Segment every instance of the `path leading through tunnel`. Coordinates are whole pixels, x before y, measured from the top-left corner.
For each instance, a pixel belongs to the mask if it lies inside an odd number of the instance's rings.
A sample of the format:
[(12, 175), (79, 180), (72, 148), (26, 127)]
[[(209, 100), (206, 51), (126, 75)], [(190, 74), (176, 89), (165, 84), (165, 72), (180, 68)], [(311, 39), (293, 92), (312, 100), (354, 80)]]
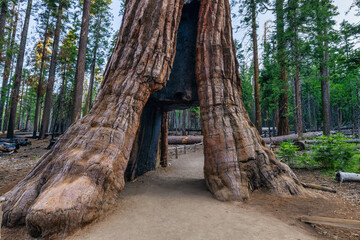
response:
[(134, 182), (127, 183), (125, 189), (121, 194), (119, 205), (115, 210), (98, 222), (91, 225), (74, 235), (71, 239), (78, 240), (82, 239), (93, 240), (103, 239), (110, 240), (114, 239), (129, 240), (164, 240), (223, 239), (230, 240), (234, 239), (255, 240), (276, 239), (299, 240), (316, 239), (304, 231), (254, 209), (243, 203), (220, 202), (214, 199), (206, 189), (203, 177), (203, 154), (201, 151), (180, 156), (177, 160), (172, 160), (170, 168), (149, 172)]

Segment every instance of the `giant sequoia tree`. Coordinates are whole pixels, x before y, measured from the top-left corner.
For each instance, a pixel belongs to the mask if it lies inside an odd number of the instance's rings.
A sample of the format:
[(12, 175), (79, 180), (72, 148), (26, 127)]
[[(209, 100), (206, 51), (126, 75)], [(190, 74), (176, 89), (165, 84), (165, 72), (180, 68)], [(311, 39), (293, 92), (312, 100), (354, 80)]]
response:
[[(77, 228), (94, 220), (114, 203), (125, 184), (124, 175), (131, 155), (138, 156), (132, 153), (134, 143), (141, 134), (137, 133), (142, 115), (154, 109), (146, 107), (156, 92), (165, 86), (172, 70), (175, 57), (176, 47), (181, 39), (177, 36), (184, 4), (197, 1), (173, 0), (131, 0), (127, 2), (118, 40), (107, 66), (100, 91), (89, 113), (72, 125), (51, 151), (42, 157), (36, 167), (17, 185), (5, 197), (3, 224), (10, 227), (25, 223), (32, 236), (48, 236), (52, 234), (63, 236)], [(293, 172), (285, 165), (279, 162), (271, 151), (265, 146), (256, 129), (250, 121), (241, 99), (241, 87), (233, 40), (229, 5), (228, 0), (203, 0), (196, 4), (198, 16), (197, 35), (194, 58), (197, 86), (204, 134), (205, 154), (205, 180), (210, 191), (220, 200), (246, 200), (253, 189), (264, 188), (278, 194), (301, 194), (303, 190)], [(191, 101), (185, 90), (185, 94), (175, 94), (175, 100)]]

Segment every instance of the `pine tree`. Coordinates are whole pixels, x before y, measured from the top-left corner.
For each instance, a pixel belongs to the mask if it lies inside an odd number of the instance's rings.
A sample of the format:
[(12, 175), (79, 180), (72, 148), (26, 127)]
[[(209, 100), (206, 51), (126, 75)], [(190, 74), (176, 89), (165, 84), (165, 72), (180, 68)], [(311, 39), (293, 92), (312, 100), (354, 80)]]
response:
[(10, 112), (8, 129), (7, 134), (7, 138), (14, 138), (15, 119), (16, 121), (17, 106), (19, 99), (19, 91), (21, 82), (23, 66), (24, 60), (27, 37), (29, 25), (32, 6), (32, 0), (28, 0), (27, 7), (24, 24), (22, 32), (21, 37), (20, 47), (16, 65), (15, 76), (12, 93), (11, 94), (11, 107)]

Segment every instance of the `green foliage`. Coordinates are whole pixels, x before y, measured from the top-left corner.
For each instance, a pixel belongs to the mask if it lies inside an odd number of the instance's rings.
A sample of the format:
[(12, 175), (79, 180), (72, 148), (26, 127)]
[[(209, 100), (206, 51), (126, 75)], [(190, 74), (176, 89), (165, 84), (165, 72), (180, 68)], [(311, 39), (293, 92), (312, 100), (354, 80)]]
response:
[(287, 162), (290, 166), (294, 166), (294, 164), (299, 158), (299, 152), (300, 150), (298, 146), (296, 145), (293, 144), (295, 143), (291, 140), (289, 140), (280, 144), (280, 151), (278, 154), (278, 155), (283, 161)]
[(194, 115), (198, 118), (200, 118), (200, 107), (190, 107), (190, 111), (196, 114)]
[(354, 150), (354, 145), (346, 142), (343, 140), (349, 140), (341, 134), (333, 135), (328, 137), (324, 136), (316, 138), (317, 143), (311, 148), (312, 151), (311, 156), (315, 162), (317, 162), (322, 168), (326, 170), (337, 171), (355, 171), (359, 169), (359, 165), (360, 153)]

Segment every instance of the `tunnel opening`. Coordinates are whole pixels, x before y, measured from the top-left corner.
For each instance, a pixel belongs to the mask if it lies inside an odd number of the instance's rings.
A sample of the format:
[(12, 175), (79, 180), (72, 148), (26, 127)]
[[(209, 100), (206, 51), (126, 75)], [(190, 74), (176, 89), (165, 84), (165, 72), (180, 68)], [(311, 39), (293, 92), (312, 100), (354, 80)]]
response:
[(199, 0), (187, 0), (183, 7), (181, 19), (178, 30), (177, 37), (176, 53), (172, 70), (165, 87), (159, 91), (154, 93), (149, 99), (143, 110), (138, 131), (129, 160), (125, 175), (125, 180), (132, 180), (141, 175), (149, 171), (155, 170), (159, 166), (160, 158), (159, 147), (162, 113), (177, 110), (186, 109), (195, 106), (199, 106), (199, 102), (196, 81), (195, 69), (196, 59), (196, 48), (198, 24), (200, 4)]

